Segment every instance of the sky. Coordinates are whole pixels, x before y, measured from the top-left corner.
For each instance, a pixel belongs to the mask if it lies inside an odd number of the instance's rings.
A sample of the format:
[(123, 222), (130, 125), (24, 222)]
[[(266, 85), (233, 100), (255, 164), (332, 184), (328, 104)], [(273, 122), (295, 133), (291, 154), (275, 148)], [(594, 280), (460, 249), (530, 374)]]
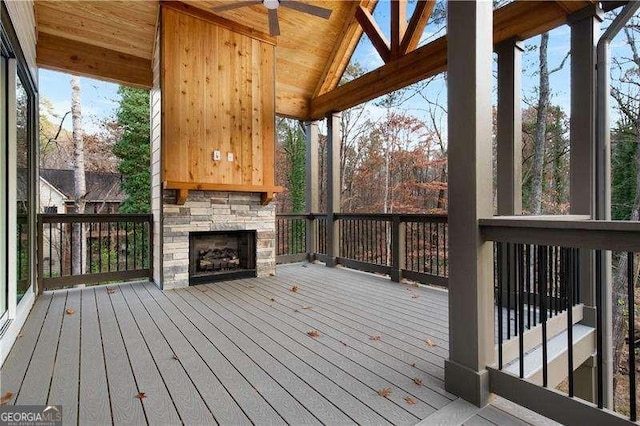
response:
[[(118, 85), (87, 78), (81, 78), (82, 93), (82, 105), (86, 131), (93, 132), (99, 130), (98, 121), (111, 117), (115, 114), (119, 97), (117, 93)], [(70, 109), (71, 92), (69, 75), (63, 73), (40, 69), (40, 96), (50, 102), (57, 116), (61, 116)], [(523, 69), (522, 82), (523, 100), (533, 99), (538, 82), (536, 73), (538, 58), (538, 51), (531, 48), (539, 45), (539, 37), (535, 37), (524, 42), (525, 50), (522, 61)], [(570, 113), (570, 101), (569, 84), (570, 58), (561, 70), (550, 76), (550, 85), (552, 92), (552, 104), (561, 106), (566, 112)], [(565, 25), (550, 31), (549, 50), (549, 68), (555, 68), (569, 51), (570, 39), (569, 27)], [(384, 64), (375, 49), (365, 35), (357, 47), (352, 60), (358, 61), (367, 72)], [(384, 34), (389, 38), (389, 0), (381, 0), (373, 13)], [(424, 91), (424, 95), (431, 100), (439, 99), (442, 104), (446, 103), (446, 88), (441, 77)], [(419, 97), (414, 97), (400, 107), (421, 116), (427, 107), (425, 101)], [(424, 44), (443, 35), (446, 30), (430, 22), (425, 30), (421, 43)], [(614, 41), (612, 51), (614, 55), (624, 53), (624, 46), (619, 37)], [(383, 110), (373, 105), (369, 105), (370, 114), (374, 119), (383, 115)], [(407, 16), (411, 15), (416, 2), (409, 2)], [(70, 119), (66, 119), (64, 128), (71, 129)]]

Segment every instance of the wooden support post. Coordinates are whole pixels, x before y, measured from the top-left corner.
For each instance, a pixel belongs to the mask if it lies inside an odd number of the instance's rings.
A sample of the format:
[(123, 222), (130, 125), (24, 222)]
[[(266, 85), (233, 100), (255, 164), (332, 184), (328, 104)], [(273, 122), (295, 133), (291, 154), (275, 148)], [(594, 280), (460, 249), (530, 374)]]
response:
[(401, 221), (399, 215), (394, 215), (391, 227), (391, 252), (392, 256), (391, 263), (392, 269), (390, 276), (391, 280), (395, 282), (400, 282), (402, 279), (402, 271), (405, 267), (405, 223)]
[[(570, 131), (570, 214), (583, 214), (595, 219), (595, 186), (596, 176), (595, 167), (596, 155), (595, 151), (596, 95), (596, 46), (600, 31), (600, 23), (603, 17), (601, 10), (595, 5), (580, 11), (569, 17), (569, 23), (571, 30), (571, 106)], [(595, 260), (592, 252), (583, 249), (580, 254), (580, 301), (588, 307), (595, 306)], [(591, 402), (596, 401), (596, 369), (594, 361), (578, 367), (574, 375), (576, 396)]]
[(503, 216), (519, 215), (522, 211), (522, 124), (521, 101), (521, 57), (523, 50), (520, 42), (514, 39), (510, 39), (497, 45), (496, 50), (498, 57), (498, 92), (497, 115), (497, 214)]
[(335, 214), (340, 212), (340, 192), (341, 188), (340, 165), (341, 131), (341, 113), (332, 113), (327, 116), (327, 127), (328, 131), (327, 148), (327, 222), (327, 266), (334, 267), (337, 263), (336, 259), (340, 254), (340, 244), (339, 225), (335, 218)]
[(407, 27), (406, 11), (407, 7), (407, 0), (392, 0), (390, 5), (391, 7), (391, 59), (395, 59), (402, 55), (401, 48), (401, 44), (404, 38)]
[(491, 190), (492, 174), (492, 112), (491, 108), (492, 56), (492, 3), (479, 0), (469, 1), (451, 1), (447, 3), (449, 22), (457, 22), (448, 28), (448, 63), (449, 193), (449, 358), (445, 362), (445, 389), (478, 406), (484, 406), (490, 402), (489, 377), (486, 367), (495, 363), (494, 354), (493, 252), (491, 244), (481, 238), (478, 219), (492, 217), (492, 199), (485, 194)]
[[(308, 215), (319, 212), (319, 180), (318, 145), (318, 122), (305, 122), (306, 149), (306, 212)], [(307, 258), (309, 262), (315, 261), (315, 256), (318, 251), (317, 231), (318, 223), (316, 219), (308, 218), (306, 224), (306, 242)]]

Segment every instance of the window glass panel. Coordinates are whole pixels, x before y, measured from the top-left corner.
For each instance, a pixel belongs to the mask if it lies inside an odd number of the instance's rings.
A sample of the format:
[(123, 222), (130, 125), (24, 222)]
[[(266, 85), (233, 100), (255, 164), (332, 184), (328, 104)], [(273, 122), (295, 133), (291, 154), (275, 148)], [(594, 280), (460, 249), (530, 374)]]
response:
[(30, 235), (29, 216), (30, 204), (29, 183), (30, 167), (29, 120), (31, 103), (26, 90), (19, 77), (16, 80), (16, 164), (16, 184), (17, 218), (17, 245), (16, 261), (17, 293), (17, 298), (19, 302), (29, 287)]

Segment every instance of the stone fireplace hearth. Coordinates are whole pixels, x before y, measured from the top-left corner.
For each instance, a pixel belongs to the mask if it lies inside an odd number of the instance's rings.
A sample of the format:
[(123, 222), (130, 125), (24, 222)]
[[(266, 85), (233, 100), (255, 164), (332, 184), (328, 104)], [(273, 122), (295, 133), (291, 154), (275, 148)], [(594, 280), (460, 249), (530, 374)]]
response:
[[(253, 259), (253, 268), (242, 268), (246, 276), (266, 276), (275, 273), (275, 203), (261, 206), (261, 195), (257, 193), (243, 193), (208, 191), (190, 191), (186, 202), (182, 205), (176, 204), (176, 194), (171, 190), (164, 190), (162, 209), (162, 280), (164, 289), (189, 286), (198, 282), (210, 282), (220, 278), (225, 279), (232, 278), (233, 274), (199, 280), (193, 278), (197, 260), (190, 256), (190, 235), (199, 235), (206, 232), (221, 232), (225, 235), (231, 235), (238, 231), (250, 231), (255, 237), (254, 247), (250, 249)], [(221, 261), (211, 267), (212, 276), (217, 272), (230, 272), (231, 265), (223, 266)], [(228, 247), (239, 251), (239, 247)]]

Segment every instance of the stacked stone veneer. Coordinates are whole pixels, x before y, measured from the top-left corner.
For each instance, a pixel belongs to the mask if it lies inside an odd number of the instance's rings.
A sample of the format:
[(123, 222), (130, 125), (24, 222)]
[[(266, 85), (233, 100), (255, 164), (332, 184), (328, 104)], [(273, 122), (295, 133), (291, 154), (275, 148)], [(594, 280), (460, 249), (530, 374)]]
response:
[(259, 277), (275, 273), (275, 202), (265, 206), (261, 205), (261, 195), (256, 193), (233, 193), (209, 191), (191, 191), (184, 205), (175, 205), (176, 193), (171, 190), (165, 190), (163, 196), (163, 289), (189, 286), (189, 232), (242, 230), (256, 230), (256, 270)]

